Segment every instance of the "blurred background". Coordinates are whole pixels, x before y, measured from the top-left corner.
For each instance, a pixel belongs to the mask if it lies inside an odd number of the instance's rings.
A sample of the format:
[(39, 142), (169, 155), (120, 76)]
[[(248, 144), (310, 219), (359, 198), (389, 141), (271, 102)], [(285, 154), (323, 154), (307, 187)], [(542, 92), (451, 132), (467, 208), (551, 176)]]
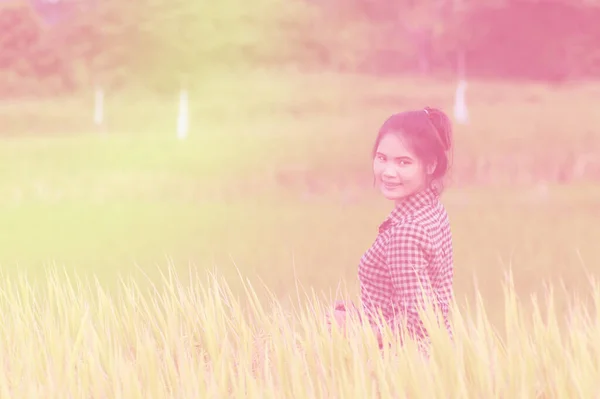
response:
[(456, 256), (456, 291), (459, 299), (474, 295), (474, 280), (491, 306), (501, 306), (501, 282), (510, 268), (520, 295), (541, 291), (544, 281), (563, 282), (573, 292), (580, 292), (598, 267), (597, 237), (600, 232), (600, 170), (598, 105), (600, 101), (600, 1), (343, 0), (217, 0), (0, 0), (0, 260), (4, 273), (27, 272), (33, 279), (49, 266), (65, 267), (71, 273), (95, 275), (110, 287), (117, 284), (117, 275), (145, 273), (153, 279), (170, 263), (181, 270), (216, 270), (235, 281), (238, 267), (246, 277), (263, 281), (282, 299), (295, 289), (294, 278), (317, 290), (334, 290), (342, 280), (356, 293), (356, 268), (360, 257), (375, 237), (378, 225), (392, 208), (372, 187), (370, 151), (379, 124), (392, 112), (428, 106), (444, 109), (454, 122), (455, 145), (453, 170), (444, 199), (453, 224)]

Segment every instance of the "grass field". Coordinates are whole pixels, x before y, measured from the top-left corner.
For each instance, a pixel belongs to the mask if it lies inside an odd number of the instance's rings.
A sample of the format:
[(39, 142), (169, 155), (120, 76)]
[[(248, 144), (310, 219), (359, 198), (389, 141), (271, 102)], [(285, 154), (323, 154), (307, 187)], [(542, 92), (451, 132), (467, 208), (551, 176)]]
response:
[[(0, 263), (6, 276), (0, 290), (3, 322), (0, 345), (8, 372), (0, 381), (0, 389), (17, 397), (42, 392), (64, 398), (66, 392), (78, 397), (195, 397), (202, 392), (219, 398), (218, 389), (245, 389), (250, 396), (271, 386), (273, 397), (364, 397), (377, 388), (381, 395), (406, 389), (408, 397), (459, 397), (466, 392), (475, 397), (596, 397), (600, 366), (592, 354), (600, 354), (598, 320), (586, 318), (581, 306), (571, 324), (564, 324), (570, 299), (579, 298), (582, 305), (598, 305), (589, 278), (598, 272), (600, 224), (600, 194), (593, 165), (576, 181), (553, 182), (581, 156), (599, 147), (594, 105), (600, 95), (598, 83), (554, 88), (533, 85), (472, 82), (468, 94), (471, 125), (456, 127), (455, 173), (443, 199), (452, 220), (456, 268), (455, 292), (465, 323), (458, 322), (459, 351), (451, 353), (447, 343), (428, 369), (404, 356), (379, 359), (368, 347), (336, 339), (330, 343), (316, 332), (321, 322), (311, 319), (309, 311), (283, 319), (296, 301), (296, 283), (327, 297), (343, 283), (349, 297), (357, 298), (357, 261), (375, 237), (377, 226), (391, 208), (371, 187), (369, 154), (376, 130), (391, 111), (428, 105), (452, 111), (453, 84), (412, 80), (372, 80), (356, 76), (239, 75), (235, 85), (220, 79), (191, 87), (192, 113), (190, 137), (185, 141), (175, 140), (176, 94), (160, 98), (139, 92), (107, 94), (106, 131), (95, 131), (91, 125), (91, 102), (86, 97), (66, 100), (29, 100), (0, 106), (6, 138), (0, 141), (0, 249)], [(171, 266), (187, 288), (190, 270), (202, 276), (209, 270), (224, 278), (231, 291), (221, 303), (215, 283), (158, 294), (124, 294), (119, 278), (131, 279), (143, 291), (155, 283), (162, 289), (161, 273)], [(283, 309), (266, 302), (265, 310), (248, 310), (243, 289), (237, 270), (254, 284), (265, 283)], [(262, 331), (272, 335), (264, 343), (273, 353), (260, 372), (241, 378), (230, 362), (237, 358), (248, 371), (256, 354), (250, 348)], [(68, 291), (64, 274), (46, 276), (46, 267), (65, 268), (69, 277), (97, 278), (101, 287)], [(211, 360), (207, 379), (196, 378), (205, 361), (187, 351), (190, 336), (199, 339)], [(514, 321), (511, 298), (502, 289), (510, 269), (522, 313), (531, 323)], [(561, 338), (546, 316), (545, 282), (556, 287), (553, 309), (564, 334)], [(473, 307), (479, 294), (491, 328), (498, 328), (498, 341), (482, 329)], [(540, 295), (540, 320), (535, 320), (532, 294)], [(487, 373), (491, 355), (497, 357), (497, 370)], [(374, 369), (366, 372), (365, 356), (374, 361)], [(17, 383), (22, 378), (35, 383), (31, 389)], [(270, 299), (264, 290), (257, 289), (260, 300)], [(481, 160), (496, 159), (485, 169)], [(175, 365), (177, 355), (187, 360)]]

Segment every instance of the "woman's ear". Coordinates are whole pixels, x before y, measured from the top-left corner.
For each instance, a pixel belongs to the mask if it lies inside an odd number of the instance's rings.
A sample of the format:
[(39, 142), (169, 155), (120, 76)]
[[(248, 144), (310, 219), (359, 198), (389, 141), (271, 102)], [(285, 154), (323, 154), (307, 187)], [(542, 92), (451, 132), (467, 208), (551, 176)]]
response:
[(427, 172), (428, 175), (432, 175), (435, 171), (437, 166), (437, 161), (435, 160), (429, 163), (428, 163), (426, 172)]

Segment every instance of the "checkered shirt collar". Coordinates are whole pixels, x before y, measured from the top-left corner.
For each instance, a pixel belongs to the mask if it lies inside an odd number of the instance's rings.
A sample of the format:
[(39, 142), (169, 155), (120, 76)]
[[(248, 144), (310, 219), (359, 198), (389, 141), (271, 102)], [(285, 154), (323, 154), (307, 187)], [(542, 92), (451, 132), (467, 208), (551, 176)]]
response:
[(379, 232), (382, 232), (386, 230), (392, 225), (401, 222), (406, 216), (411, 214), (424, 207), (429, 206), (439, 199), (439, 192), (433, 187), (429, 187), (408, 197), (399, 204), (398, 203), (385, 220), (379, 227)]

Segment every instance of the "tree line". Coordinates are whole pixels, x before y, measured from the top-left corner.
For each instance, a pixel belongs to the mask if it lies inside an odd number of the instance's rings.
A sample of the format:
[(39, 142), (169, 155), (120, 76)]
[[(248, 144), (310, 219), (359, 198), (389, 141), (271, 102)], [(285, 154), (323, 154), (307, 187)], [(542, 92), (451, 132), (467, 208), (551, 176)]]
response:
[(222, 68), (291, 66), (312, 71), (329, 70), (376, 74), (396, 74), (419, 73), (424, 75), (453, 77), (458, 73), (484, 78), (538, 80), (557, 83), (575, 79), (593, 79), (600, 76), (600, 5), (598, 0), (489, 0), (485, 1), (465, 0), (295, 0), (222, 0), (216, 2), (189, 0), (62, 0), (54, 3), (41, 0), (12, 0), (0, 2), (0, 92), (4, 97), (23, 94), (52, 95), (84, 89), (96, 84), (117, 87), (137, 83), (156, 90), (171, 88), (186, 78), (190, 79)]

